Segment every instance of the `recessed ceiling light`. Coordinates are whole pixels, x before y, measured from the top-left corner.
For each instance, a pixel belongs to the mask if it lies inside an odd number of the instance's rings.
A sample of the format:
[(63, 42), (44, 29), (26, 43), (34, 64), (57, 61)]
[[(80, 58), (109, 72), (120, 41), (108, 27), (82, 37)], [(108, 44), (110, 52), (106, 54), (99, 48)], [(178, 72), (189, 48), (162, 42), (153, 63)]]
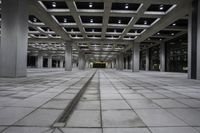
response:
[(174, 26), (176, 26), (176, 23), (171, 24)]
[(172, 33), (171, 33), (172, 36), (176, 34)]
[(129, 8), (128, 4), (125, 4), (125, 9), (128, 9)]
[(121, 24), (121, 20), (118, 20), (118, 24)]
[(93, 19), (90, 19), (90, 23), (93, 23)]
[(163, 39), (160, 38), (159, 40), (161, 41)]
[(92, 8), (93, 6), (93, 4), (91, 3), (89, 3), (89, 7)]
[(64, 23), (67, 23), (67, 18), (64, 18)]
[(147, 21), (144, 21), (144, 24), (147, 25)]
[(32, 19), (34, 20), (32, 21), (37, 22), (37, 19), (35, 18)]
[(56, 7), (56, 2), (52, 2), (52, 7)]
[(160, 5), (159, 9), (162, 10), (164, 9), (163, 5)]
[(159, 31), (157, 34), (160, 35)]

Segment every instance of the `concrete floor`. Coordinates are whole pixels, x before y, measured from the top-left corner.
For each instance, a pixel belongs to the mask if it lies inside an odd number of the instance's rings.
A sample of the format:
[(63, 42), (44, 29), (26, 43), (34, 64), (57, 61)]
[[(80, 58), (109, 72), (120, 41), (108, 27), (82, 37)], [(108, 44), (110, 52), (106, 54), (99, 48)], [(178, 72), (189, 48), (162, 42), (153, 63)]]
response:
[(65, 108), (75, 96), (79, 90), (93, 74), (96, 70), (90, 70), (82, 71), (74, 70), (71, 72), (66, 72), (62, 69), (29, 69), (27, 78), (10, 79), (6, 78), (0, 78), (0, 131), (4, 133), (200, 133), (200, 81), (191, 80), (187, 79), (187, 75), (178, 73), (145, 72), (133, 73), (130, 71), (98, 70), (91, 81), (81, 99), (68, 120), (62, 128), (53, 128), (52, 126), (57, 118), (58, 118)]

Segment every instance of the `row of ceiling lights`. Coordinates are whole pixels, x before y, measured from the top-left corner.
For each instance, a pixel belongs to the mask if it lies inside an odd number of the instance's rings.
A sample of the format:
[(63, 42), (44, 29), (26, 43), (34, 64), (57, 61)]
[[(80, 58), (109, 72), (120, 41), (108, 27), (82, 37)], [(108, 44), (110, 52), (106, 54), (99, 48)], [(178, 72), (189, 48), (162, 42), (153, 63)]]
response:
[[(176, 35), (174, 34), (176, 33), (171, 33), (172, 36)], [(158, 32), (157, 35), (160, 35), (160, 32)]]
[[(159, 8), (159, 10), (164, 10), (164, 5), (160, 5)], [(129, 4), (127, 2), (124, 7), (126, 9), (130, 8), (129, 7)], [(91, 1), (89, 4), (89, 8), (92, 8), (93, 7), (93, 3)], [(56, 8), (54, 7), (56, 7), (56, 2), (52, 2), (52, 7)]]

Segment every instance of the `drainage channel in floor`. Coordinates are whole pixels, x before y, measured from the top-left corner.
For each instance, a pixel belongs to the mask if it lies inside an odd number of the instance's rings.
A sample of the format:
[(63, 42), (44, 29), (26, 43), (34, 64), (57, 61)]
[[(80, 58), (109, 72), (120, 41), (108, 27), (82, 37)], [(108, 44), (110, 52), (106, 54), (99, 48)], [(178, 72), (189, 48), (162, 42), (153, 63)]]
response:
[(102, 126), (101, 121), (101, 115), (100, 108), (101, 110), (100, 103), (99, 84), (98, 73), (94, 73), (94, 75), (90, 78), (86, 84), (79, 92), (76, 97), (72, 100), (71, 105), (71, 106), (66, 107), (65, 111), (63, 113), (59, 118), (54, 124), (53, 127), (87, 127), (85, 128), (92, 127), (100, 127)]

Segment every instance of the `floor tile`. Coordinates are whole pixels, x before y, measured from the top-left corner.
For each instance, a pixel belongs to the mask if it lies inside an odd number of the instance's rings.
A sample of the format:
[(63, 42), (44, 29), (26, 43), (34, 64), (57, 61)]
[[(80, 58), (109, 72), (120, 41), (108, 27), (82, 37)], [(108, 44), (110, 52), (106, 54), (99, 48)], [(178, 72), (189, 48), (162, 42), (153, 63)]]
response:
[(103, 133), (151, 133), (147, 130), (149, 129), (143, 128), (103, 128)]
[(85, 109), (90, 110), (88, 109), (99, 110), (100, 108), (100, 101), (79, 101), (78, 105), (77, 105), (76, 109)]
[(102, 114), (103, 123), (103, 127), (119, 127), (117, 128), (122, 127), (140, 127), (145, 126), (143, 122), (141, 120), (133, 111), (129, 110), (105, 110), (107, 111), (103, 111)]
[(12, 107), (8, 107), (6, 108), (5, 108), (1, 110), (0, 111), (0, 125), (11, 125), (13, 124), (24, 117), (30, 113), (35, 109), (31, 108), (24, 108)]
[(176, 116), (183, 120), (188, 124), (192, 126), (200, 126), (200, 111), (198, 111), (194, 109), (169, 109), (167, 110)]
[(62, 128), (60, 129), (64, 132), (62, 133), (103, 133), (101, 131), (103, 130), (100, 128)]
[(42, 108), (55, 109), (65, 109), (66, 107), (70, 102), (70, 100), (52, 100), (50, 101), (41, 107)]
[(102, 107), (103, 110), (118, 109), (131, 109), (127, 103), (123, 100), (103, 100), (101, 101)]
[(49, 130), (49, 128), (39, 127), (9, 127), (8, 129), (3, 132), (4, 133), (44, 133), (44, 132)]
[(70, 117), (67, 123), (67, 127), (99, 127), (101, 126), (100, 117), (100, 113), (99, 111), (89, 110), (78, 110), (74, 111), (72, 115)]
[(114, 100), (121, 99), (123, 98), (119, 95), (121, 94), (101, 94), (101, 99), (104, 100)]
[(164, 98), (168, 98), (166, 96), (156, 93), (144, 93), (146, 94), (142, 94), (146, 97), (152, 99), (157, 99)]
[(29, 115), (23, 119), (16, 123), (16, 125), (20, 125), (35, 126), (51, 126), (58, 117), (62, 112), (63, 110), (46, 109), (45, 109), (39, 109)]
[(163, 108), (186, 108), (189, 107), (185, 105), (174, 100), (170, 99), (155, 99), (152, 101), (159, 105)]
[(150, 100), (146, 99), (141, 99), (143, 100), (128, 100), (129, 105), (134, 109), (138, 109), (153, 108), (161, 108), (159, 106), (154, 103)]
[(200, 107), (200, 100), (194, 99), (175, 99), (178, 101), (191, 107)]
[(162, 109), (139, 109), (134, 111), (136, 111), (136, 112), (144, 122), (147, 126), (186, 126), (187, 124), (182, 121), (166, 111)]
[(198, 131), (191, 127), (160, 127), (156, 128), (151, 128), (149, 129), (153, 132), (151, 133), (200, 133)]
[(145, 99), (145, 97), (141, 96), (143, 95), (137, 94), (122, 94), (125, 99)]

